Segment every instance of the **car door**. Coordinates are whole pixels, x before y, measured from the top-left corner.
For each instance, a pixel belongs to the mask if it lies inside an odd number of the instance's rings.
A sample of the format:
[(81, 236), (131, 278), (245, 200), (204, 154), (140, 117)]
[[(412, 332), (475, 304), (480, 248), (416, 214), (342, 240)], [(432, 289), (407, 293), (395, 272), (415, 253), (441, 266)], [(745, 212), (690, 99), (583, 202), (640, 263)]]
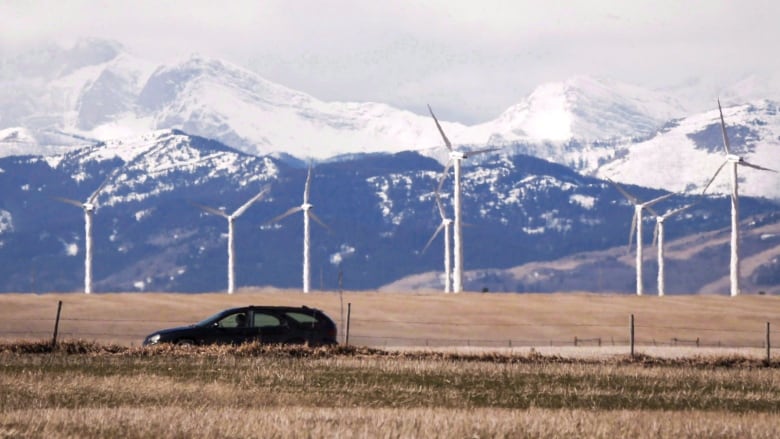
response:
[(248, 332), (247, 319), (247, 311), (242, 310), (227, 315), (218, 320), (213, 328), (208, 340), (210, 343), (225, 344), (238, 344), (247, 341)]
[(287, 322), (274, 312), (270, 310), (253, 310), (252, 323), (251, 328), (252, 336), (257, 338), (261, 343), (282, 343), (288, 341), (288, 326)]

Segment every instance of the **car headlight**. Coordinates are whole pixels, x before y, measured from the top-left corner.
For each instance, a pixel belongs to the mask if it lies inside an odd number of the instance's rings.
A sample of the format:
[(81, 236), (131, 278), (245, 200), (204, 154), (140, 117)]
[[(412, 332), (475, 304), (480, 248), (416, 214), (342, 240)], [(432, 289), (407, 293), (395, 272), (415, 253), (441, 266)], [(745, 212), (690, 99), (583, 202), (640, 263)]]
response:
[(150, 344), (156, 344), (160, 339), (160, 334), (155, 334), (147, 338), (147, 343)]

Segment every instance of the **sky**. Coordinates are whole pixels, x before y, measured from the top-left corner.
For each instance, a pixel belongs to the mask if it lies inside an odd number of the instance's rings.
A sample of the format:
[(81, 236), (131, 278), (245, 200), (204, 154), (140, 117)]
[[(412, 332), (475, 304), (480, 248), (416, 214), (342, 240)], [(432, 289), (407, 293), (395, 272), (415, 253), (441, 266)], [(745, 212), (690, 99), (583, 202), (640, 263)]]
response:
[(165, 64), (194, 54), (220, 58), (256, 71), (265, 78), (327, 101), (365, 101), (382, 102), (424, 115), (429, 102), (442, 119), (471, 124), (491, 120), (544, 83), (584, 75), (608, 78), (656, 89), (673, 90), (695, 84), (713, 93), (750, 74), (774, 74), (780, 70), (776, 44), (780, 39), (780, 3), (770, 0), (721, 1), (619, 0), (564, 1), (488, 0), (475, 1), (441, 0), (352, 1), (348, 0), (163, 1), (83, 0), (0, 0), (0, 58), (48, 41), (68, 45), (85, 36), (117, 40), (132, 54)]

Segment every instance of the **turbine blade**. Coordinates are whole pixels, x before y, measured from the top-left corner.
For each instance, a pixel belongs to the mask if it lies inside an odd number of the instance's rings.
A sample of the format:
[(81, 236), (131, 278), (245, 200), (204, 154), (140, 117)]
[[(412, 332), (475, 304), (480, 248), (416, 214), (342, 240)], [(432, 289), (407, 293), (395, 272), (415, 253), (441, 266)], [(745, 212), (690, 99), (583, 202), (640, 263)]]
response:
[(631, 222), (631, 226), (628, 243), (628, 247), (627, 251), (630, 252), (634, 236), (636, 231), (637, 219), (637, 213), (635, 209), (634, 214)]
[(111, 179), (113, 175), (113, 173), (112, 172), (101, 184), (90, 196), (87, 200), (87, 203), (94, 204), (94, 200), (95, 200), (102, 189), (108, 184)]
[(439, 181), (438, 188), (437, 186), (436, 193), (438, 194), (440, 193), (443, 186), (444, 182), (448, 176), (449, 171), (452, 166), (452, 160), (449, 160), (446, 165), (442, 173), (442, 175)]
[(608, 178), (607, 179), (608, 181), (615, 186), (616, 189), (627, 199), (633, 204), (639, 204), (637, 199), (622, 188), (619, 184)]
[(234, 218), (241, 216), (252, 204), (258, 201), (264, 197), (269, 191), (269, 187), (264, 187), (260, 192), (245, 203), (234, 212), (231, 216)]
[(656, 217), (660, 217), (662, 215), (660, 215), (649, 205), (648, 205), (644, 207), (649, 211)]
[(310, 209), (307, 213), (311, 219), (312, 219), (327, 230), (329, 232), (333, 232), (331, 231), (333, 230), (317, 217)]
[(439, 233), (443, 230), (445, 226), (445, 222), (442, 222), (427, 242), (423, 249), (421, 253), (425, 253)]
[(744, 161), (739, 162), (740, 165), (744, 165), (750, 167), (761, 170), (773, 172), (777, 173), (777, 171), (772, 169), (753, 164), (750, 163), (743, 160)]
[(447, 148), (451, 151), (452, 151), (452, 146), (449, 140), (443, 130), (439, 122), (434, 114), (429, 104), (428, 107), (430, 113), (433, 118), (438, 129), (444, 141)]
[(702, 195), (704, 195), (706, 191), (718, 175), (723, 168), (728, 162), (728, 160), (726, 160), (718, 167), (716, 171), (706, 185), (702, 191)]
[(73, 205), (80, 208), (84, 208), (83, 203), (76, 200), (62, 197), (52, 197), (54, 200)]
[(730, 145), (728, 139), (726, 130), (725, 123), (722, 111), (721, 104), (718, 97), (718, 105), (721, 123), (722, 132), (724, 149), (727, 155), (730, 154)]
[(487, 149), (483, 149), (467, 152), (463, 155), (467, 158), (472, 157), (476, 155), (483, 154), (499, 150), (502, 148), (485, 148)]
[(229, 218), (229, 215), (222, 211), (211, 207), (196, 203), (192, 202), (191, 204), (195, 206), (208, 213), (209, 213), (223, 217), (227, 219)]
[(277, 216), (266, 222), (266, 224), (271, 224), (279, 221), (299, 211), (303, 210), (301, 206), (297, 206), (292, 208), (291, 208), (282, 214)]
[(312, 172), (312, 169), (311, 164), (308, 169), (307, 177), (306, 179), (304, 193), (304, 204), (307, 204), (309, 199), (310, 188)]
[(664, 219), (672, 216), (682, 212), (698, 204), (699, 204), (699, 202), (695, 202), (679, 208), (677, 209), (666, 212), (663, 216)]
[(435, 194), (435, 198), (437, 206), (441, 219), (444, 220), (446, 219), (446, 215), (444, 207), (439, 194), (438, 191)]
[(652, 200), (646, 202), (642, 204), (643, 207), (647, 207), (651, 206), (672, 196), (676, 194), (673, 193), (669, 193), (656, 198)]

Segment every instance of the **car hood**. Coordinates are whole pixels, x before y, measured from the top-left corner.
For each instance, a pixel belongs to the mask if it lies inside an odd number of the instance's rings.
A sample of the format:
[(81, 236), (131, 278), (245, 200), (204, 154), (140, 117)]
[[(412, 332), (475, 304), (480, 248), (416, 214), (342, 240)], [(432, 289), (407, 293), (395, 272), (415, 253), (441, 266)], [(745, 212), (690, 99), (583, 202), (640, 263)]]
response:
[(169, 328), (158, 330), (150, 334), (151, 335), (157, 334), (164, 335), (172, 334), (192, 330), (198, 327), (195, 325), (189, 325), (185, 326), (182, 326)]

